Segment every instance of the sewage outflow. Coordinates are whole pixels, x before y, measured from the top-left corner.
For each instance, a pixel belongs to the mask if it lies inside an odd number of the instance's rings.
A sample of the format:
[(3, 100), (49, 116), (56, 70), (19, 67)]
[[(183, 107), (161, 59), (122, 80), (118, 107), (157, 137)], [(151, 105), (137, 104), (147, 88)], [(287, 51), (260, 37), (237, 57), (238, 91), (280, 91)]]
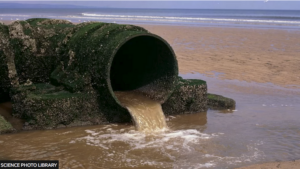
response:
[(136, 128), (138, 131), (149, 132), (153, 132), (162, 131), (167, 129), (167, 126), (164, 114), (160, 103), (149, 98), (138, 92), (134, 91), (129, 91), (131, 92), (115, 92), (115, 94), (123, 106), (127, 108), (130, 113), (135, 124)]

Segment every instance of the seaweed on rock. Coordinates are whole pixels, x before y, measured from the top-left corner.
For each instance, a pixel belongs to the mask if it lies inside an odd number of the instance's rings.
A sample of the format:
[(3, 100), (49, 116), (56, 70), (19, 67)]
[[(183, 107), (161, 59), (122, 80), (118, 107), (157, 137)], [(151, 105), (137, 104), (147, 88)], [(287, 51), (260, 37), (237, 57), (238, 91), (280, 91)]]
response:
[(180, 77), (178, 77), (178, 82), (177, 86), (172, 94), (169, 98), (162, 106), (163, 109), (165, 114), (169, 115), (180, 114), (190, 113), (205, 112), (207, 109), (207, 85), (205, 81), (196, 79), (183, 79)]
[(12, 90), (13, 94), (13, 99), (15, 103), (13, 109), (14, 109), (13, 113), (14, 117), (22, 118), (26, 121), (28, 125), (23, 129), (50, 129), (59, 127), (72, 125), (76, 121), (86, 125), (89, 124), (103, 124), (107, 123), (106, 118), (102, 116), (102, 112), (99, 108), (97, 100), (97, 94), (94, 90), (84, 93), (71, 93), (67, 91), (61, 90), (61, 88), (58, 88), (49, 84), (34, 84), (36, 85), (21, 86)]
[(10, 133), (15, 131), (15, 130), (10, 123), (6, 121), (4, 117), (0, 115), (0, 134)]
[(235, 109), (236, 103), (233, 99), (229, 98), (219, 95), (208, 93), (207, 97), (208, 99), (208, 103), (207, 103), (209, 108), (214, 109)]

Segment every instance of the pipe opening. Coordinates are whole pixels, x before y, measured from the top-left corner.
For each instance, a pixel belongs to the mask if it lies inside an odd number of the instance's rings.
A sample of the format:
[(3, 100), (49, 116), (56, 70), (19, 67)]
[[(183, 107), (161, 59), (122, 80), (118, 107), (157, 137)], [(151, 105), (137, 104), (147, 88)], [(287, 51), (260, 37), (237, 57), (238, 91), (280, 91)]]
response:
[[(175, 55), (169, 44), (159, 37), (147, 35), (143, 35), (141, 36), (135, 37), (129, 40), (122, 45), (117, 52), (113, 60), (111, 68), (110, 75), (111, 84), (113, 91), (125, 91), (134, 90), (149, 84), (155, 81), (161, 80), (168, 77), (172, 78), (177, 75), (177, 63)], [(158, 85), (154, 87), (160, 88), (162, 86)], [(156, 89), (161, 92), (161, 89)], [(173, 86), (169, 84), (170, 87)], [(164, 83), (168, 83), (167, 81)]]

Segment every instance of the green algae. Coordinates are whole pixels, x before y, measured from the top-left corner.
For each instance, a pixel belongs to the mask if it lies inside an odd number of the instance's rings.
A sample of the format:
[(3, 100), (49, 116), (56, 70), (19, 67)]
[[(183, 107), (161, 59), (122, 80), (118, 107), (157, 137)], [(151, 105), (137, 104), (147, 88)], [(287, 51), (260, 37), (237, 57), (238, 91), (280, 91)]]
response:
[(0, 134), (9, 133), (15, 131), (15, 130), (10, 123), (6, 121), (4, 117), (0, 115)]
[(190, 113), (205, 112), (207, 109), (207, 86), (205, 81), (196, 79), (183, 79), (180, 77), (178, 77), (178, 82), (176, 87), (174, 91), (167, 101), (163, 104), (162, 105), (163, 110), (167, 115), (182, 114)]
[[(15, 61), (17, 72), (23, 72), (19, 74), (18, 73), (19, 81), (21, 84), (25, 83), (28, 79), (34, 83), (49, 82), (51, 73), (59, 63), (61, 59), (59, 53), (59, 48), (62, 42), (66, 35), (66, 33), (73, 25), (71, 23), (59, 20), (43, 19), (33, 19), (25, 21), (17, 21), (8, 26), (10, 34), (10, 46), (12, 47), (15, 57)], [(45, 24), (49, 22), (51, 24)], [(46, 25), (44, 25), (39, 23), (43, 23)]]
[(97, 95), (95, 91), (90, 91), (86, 93), (71, 93), (67, 91), (62, 90), (56, 87), (49, 84), (37, 84), (35, 85), (25, 86), (21, 86), (14, 90), (13, 99), (13, 116), (15, 117), (24, 119), (29, 125), (24, 128), (27, 129), (48, 129), (55, 128), (60, 125), (68, 125), (73, 123), (77, 121), (85, 122), (89, 122), (91, 124), (105, 124), (108, 122), (99, 108), (97, 100)]
[[(58, 66), (51, 74), (51, 81), (56, 85), (62, 85), (67, 90), (71, 92), (83, 92), (86, 86), (91, 86), (102, 96), (98, 98), (100, 107), (105, 111), (110, 122), (116, 122), (115, 119), (123, 119), (115, 117), (127, 116), (129, 115), (126, 109), (119, 104), (113, 93), (115, 91), (142, 90), (149, 95), (154, 96), (160, 96), (156, 98), (162, 102), (166, 100), (169, 94), (173, 89), (178, 71), (177, 61), (173, 52), (169, 45), (159, 37), (149, 33), (144, 29), (140, 27), (129, 25), (122, 25), (107, 23), (96, 23), (95, 22), (76, 25), (68, 36), (69, 37), (62, 49), (63, 64)], [(161, 52), (151, 53), (151, 45), (161, 50)], [(127, 71), (132, 68), (136, 68), (134, 72)], [(144, 48), (141, 44), (142, 44), (150, 49)], [(147, 88), (146, 91), (140, 88)], [(133, 41), (136, 46), (132, 45)], [(148, 85), (152, 87), (144, 87)]]
[(233, 99), (229, 98), (219, 95), (209, 93), (207, 94), (208, 102), (208, 107), (212, 109), (235, 109), (236, 102)]

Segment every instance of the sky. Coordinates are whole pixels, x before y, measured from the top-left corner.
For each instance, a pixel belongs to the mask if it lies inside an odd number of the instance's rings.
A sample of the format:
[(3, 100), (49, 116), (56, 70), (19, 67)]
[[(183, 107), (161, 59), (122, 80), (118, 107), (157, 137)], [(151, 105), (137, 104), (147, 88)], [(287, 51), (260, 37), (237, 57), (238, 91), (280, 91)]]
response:
[(213, 0), (208, 1), (198, 0), (181, 1), (179, 0), (166, 0), (162, 1), (152, 0), (143, 1), (139, 0), (130, 0), (132, 1), (124, 0), (111, 1), (93, 0), (86, 1), (74, 0), (66, 0), (62, 1), (56, 0), (48, 1), (50, 0), (35, 0), (27, 1), (29, 0), (8, 1), (0, 0), (0, 8), (2, 3), (11, 3), (34, 4), (47, 4), (54, 5), (58, 7), (60, 6), (71, 5), (88, 7), (107, 8), (105, 7), (112, 8), (148, 8), (177, 9), (257, 9), (278, 10), (276, 9), (283, 10), (300, 10), (300, 0), (291, 0), (287, 1), (273, 0), (230, 0), (232, 1), (224, 0), (217, 0), (219, 1)]

